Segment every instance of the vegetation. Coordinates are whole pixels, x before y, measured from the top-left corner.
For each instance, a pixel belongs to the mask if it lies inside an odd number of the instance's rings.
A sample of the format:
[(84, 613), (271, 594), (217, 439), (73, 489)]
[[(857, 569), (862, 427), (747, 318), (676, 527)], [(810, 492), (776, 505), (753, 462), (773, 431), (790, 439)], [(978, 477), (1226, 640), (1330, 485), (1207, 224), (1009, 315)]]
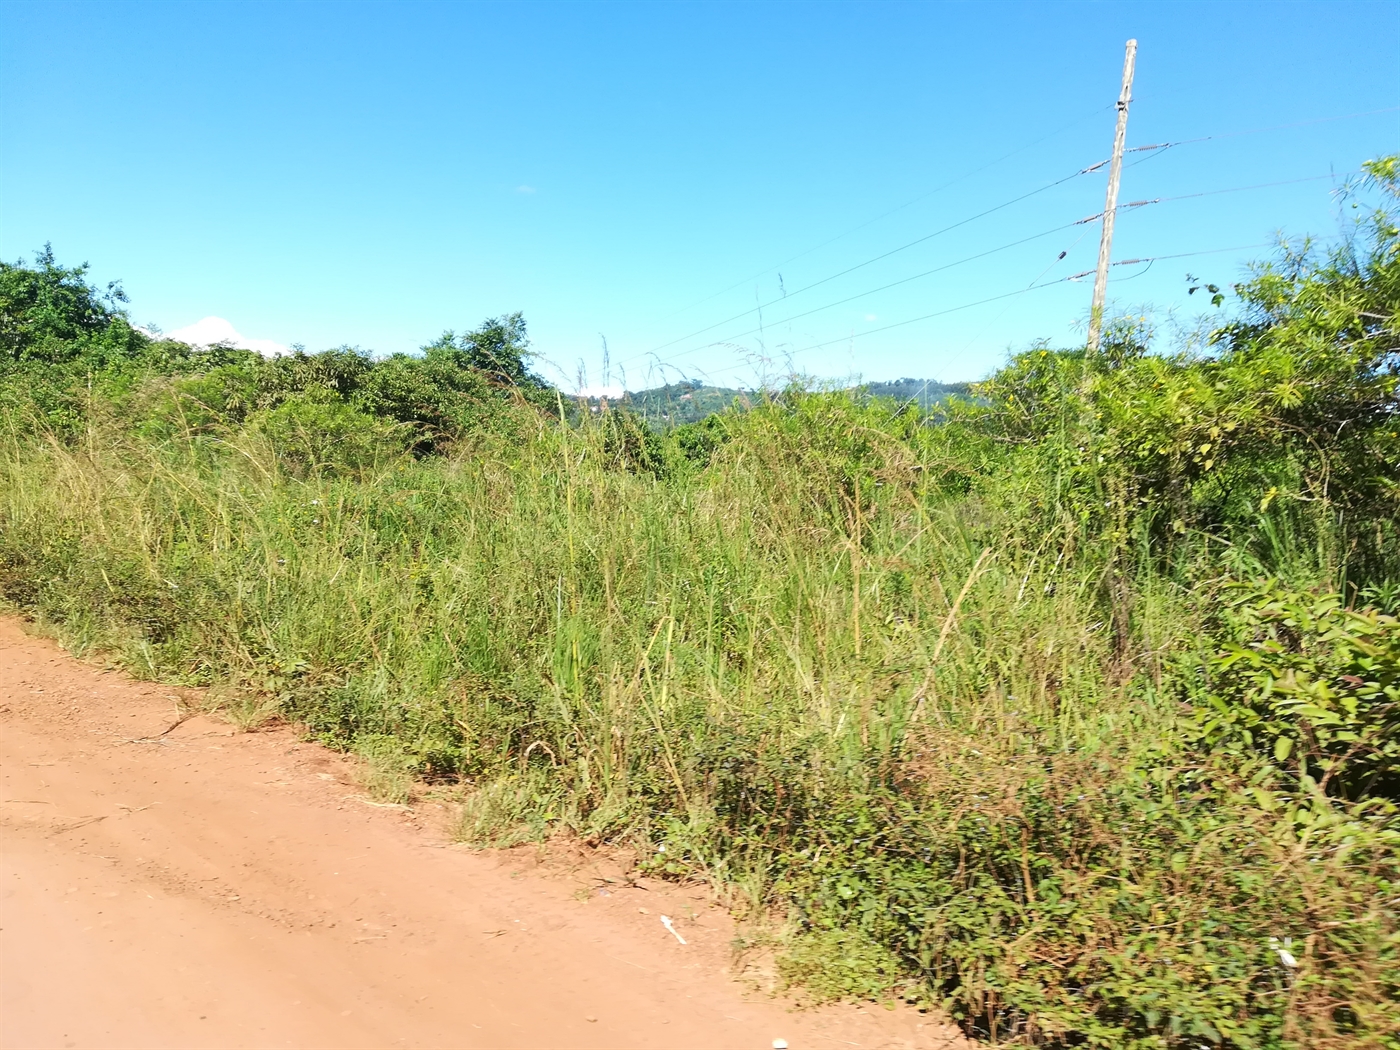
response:
[(1294, 249), (1255, 270), (1203, 347), (1153, 353), (1141, 321), (1115, 324), (1101, 353), (1033, 347), (977, 388), (926, 413), (887, 399), (797, 390), (660, 435), (625, 413), (570, 416), (530, 374), (518, 318), (384, 362), (345, 350), (273, 361), (149, 340), (52, 257), (0, 271), (5, 432), (0, 462), (0, 591), (17, 607), (54, 625), (73, 648), (114, 648), (143, 676), (237, 685), (244, 706), (303, 722), (319, 738), (366, 755), (395, 799), (432, 778), (466, 785), (462, 835), (482, 844), (563, 835), (643, 846), (648, 872), (721, 886), (738, 908), (788, 924), (781, 972), (815, 996), (896, 996), (943, 1007), (983, 1038), (1041, 1046), (1400, 1048), (1400, 405), (1400, 247), (1394, 158), (1367, 166), (1382, 203), (1337, 250)]
[[(740, 389), (710, 386), (696, 380), (682, 380), (661, 386), (624, 394), (619, 405), (644, 419), (653, 428), (666, 429), (700, 422), (712, 415), (730, 410), (743, 411), (764, 400), (762, 393)], [(930, 380), (903, 378), (888, 382), (870, 382), (849, 389), (856, 399), (871, 398), (892, 399), (902, 405), (916, 407), (925, 412), (955, 396), (967, 397), (970, 392), (970, 383), (945, 384)], [(595, 397), (588, 400), (589, 409), (596, 413), (610, 406), (605, 399)]]
[(709, 416), (734, 408), (746, 409), (761, 398), (752, 392), (734, 388), (715, 387), (696, 380), (683, 380), (636, 392), (627, 391), (621, 403), (644, 418), (652, 425), (661, 429), (699, 422)]
[(968, 397), (971, 392), (971, 385), (964, 383), (946, 384), (931, 380), (920, 380), (906, 377), (886, 382), (868, 382), (859, 389), (866, 396), (878, 398), (891, 398), (900, 403), (916, 406), (926, 413), (939, 404), (956, 397)]

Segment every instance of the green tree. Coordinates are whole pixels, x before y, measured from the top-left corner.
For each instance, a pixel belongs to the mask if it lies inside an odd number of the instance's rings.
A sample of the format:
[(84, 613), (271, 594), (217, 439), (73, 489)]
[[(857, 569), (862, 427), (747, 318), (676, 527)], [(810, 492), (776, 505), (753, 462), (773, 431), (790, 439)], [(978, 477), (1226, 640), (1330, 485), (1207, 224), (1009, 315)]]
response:
[(0, 262), (0, 351), (12, 363), (30, 359), (55, 362), (67, 360), (108, 335), (106, 342), (127, 350), (141, 342), (127, 321), (121, 305), (128, 300), (118, 281), (109, 283), (104, 293), (86, 282), (88, 264), (67, 268), (57, 264), (50, 244), (45, 245), (30, 268), (21, 259), (12, 264)]

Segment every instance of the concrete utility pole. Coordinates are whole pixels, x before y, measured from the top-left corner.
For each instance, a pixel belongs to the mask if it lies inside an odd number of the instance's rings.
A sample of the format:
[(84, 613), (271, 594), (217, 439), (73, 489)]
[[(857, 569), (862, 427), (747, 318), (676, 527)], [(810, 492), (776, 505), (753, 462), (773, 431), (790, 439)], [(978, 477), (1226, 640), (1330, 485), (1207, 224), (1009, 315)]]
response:
[(1094, 288), (1088, 342), (1088, 351), (1095, 354), (1099, 349), (1115, 218), (1132, 85), (1134, 76), (1137, 41), (1131, 38), (1126, 44), (1121, 90), (1117, 105), (1117, 122), (1102, 222), (1101, 239)]

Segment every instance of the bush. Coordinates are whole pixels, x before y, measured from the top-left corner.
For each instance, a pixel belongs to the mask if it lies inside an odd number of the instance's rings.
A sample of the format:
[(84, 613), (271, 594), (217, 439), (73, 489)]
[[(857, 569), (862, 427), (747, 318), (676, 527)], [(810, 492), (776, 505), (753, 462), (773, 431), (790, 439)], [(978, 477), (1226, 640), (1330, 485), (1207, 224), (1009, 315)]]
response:
[[(536, 840), (556, 832), (631, 845), (661, 877), (710, 880), (796, 932), (780, 968), (819, 997), (896, 995), (944, 1007), (975, 1034), (1042, 1046), (1396, 1049), (1400, 1020), (1400, 822), (1395, 796), (1397, 527), (1395, 342), (1400, 235), (1382, 214), (1339, 253), (1292, 253), (1238, 289), (1242, 308), (1203, 353), (1153, 354), (1138, 323), (1114, 328), (1105, 354), (1033, 348), (967, 398), (918, 414), (881, 399), (793, 388), (745, 412), (656, 440), (631, 417), (558, 418), (524, 371), (523, 328), (498, 322), (387, 363), (348, 350), (270, 362), (167, 353), (168, 366), (104, 365), (89, 389), (60, 361), (53, 382), (81, 421), (83, 441), (12, 426), (0, 447), (0, 587), (7, 599), (57, 625), (75, 645), (109, 645), (141, 673), (201, 682), (229, 680), (334, 745), (359, 749), (382, 776), (375, 790), (401, 798), (411, 774), (468, 783), (459, 832), (476, 843)], [(19, 365), (0, 384), (20, 404)]]
[(324, 400), (315, 396), (300, 395), (286, 399), (279, 407), (254, 414), (248, 422), (251, 432), (268, 440), (281, 464), (294, 476), (304, 478), (325, 475), (351, 475), (382, 466), (407, 450), (403, 430), (340, 402)]
[(1221, 610), (1223, 646), (1207, 663), (1200, 719), (1205, 744), (1212, 749), (1230, 749), (1256, 755), (1288, 770), (1298, 783), (1316, 781), (1319, 787), (1353, 799), (1381, 797), (1400, 802), (1400, 619), (1371, 609), (1346, 609), (1341, 595), (1298, 593), (1268, 582), (1235, 586)]

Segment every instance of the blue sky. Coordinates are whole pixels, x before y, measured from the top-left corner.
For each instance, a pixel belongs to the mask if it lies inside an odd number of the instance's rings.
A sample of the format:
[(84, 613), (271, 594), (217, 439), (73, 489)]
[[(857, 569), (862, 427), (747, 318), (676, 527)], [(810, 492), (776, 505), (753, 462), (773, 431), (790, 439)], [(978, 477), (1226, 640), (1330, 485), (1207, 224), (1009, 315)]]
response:
[[(1228, 283), (1277, 233), (1331, 235), (1338, 229), (1332, 189), (1365, 159), (1400, 148), (1400, 111), (1325, 120), (1399, 105), (1400, 7), (1396, 3), (570, 4), (29, 4), (0, 4), (0, 255), (11, 261), (50, 240), (61, 262), (90, 261), (96, 280), (123, 279), (134, 320), (176, 330), (212, 314), (248, 337), (317, 349), (348, 343), (378, 352), (406, 350), (494, 315), (522, 310), (550, 378), (601, 382), (604, 338), (613, 379), (635, 389), (683, 373), (733, 385), (794, 368), (823, 377), (976, 379), (1035, 338), (1072, 343), (1087, 313), (1091, 279), (954, 309), (1093, 268), (1098, 227), (1059, 228), (1102, 209), (1103, 173), (1080, 176), (935, 237), (926, 236), (1064, 177), (1108, 156), (1125, 39), (1140, 40), (1128, 145), (1219, 137), (1129, 157), (1123, 201), (1209, 193), (1136, 209), (1119, 219), (1115, 259), (1232, 250), (1116, 268), (1109, 294), (1119, 305), (1187, 325), (1201, 304), (1185, 295), (1185, 273)], [(967, 258), (1049, 230), (1057, 231), (965, 263)]]

